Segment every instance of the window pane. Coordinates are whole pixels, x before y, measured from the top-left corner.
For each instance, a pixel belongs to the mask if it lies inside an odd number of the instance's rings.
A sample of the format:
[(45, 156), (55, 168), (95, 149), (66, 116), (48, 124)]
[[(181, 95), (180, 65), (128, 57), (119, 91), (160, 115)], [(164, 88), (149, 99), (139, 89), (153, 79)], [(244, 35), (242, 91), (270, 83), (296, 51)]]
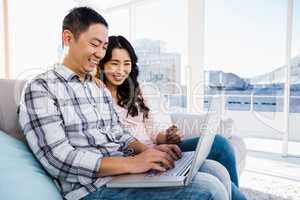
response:
[(71, 0), (63, 1), (56, 0), (52, 1), (36, 1), (29, 3), (25, 1), (11, 0), (8, 5), (9, 9), (9, 25), (10, 47), (10, 52), (11, 78), (21, 78), (19, 79), (29, 78), (36, 74), (41, 72), (54, 63), (58, 61), (59, 54), (61, 51), (61, 33), (62, 21), (67, 12), (76, 5), (76, 2)]
[[(222, 0), (206, 0), (205, 15), (205, 66), (207, 81), (206, 94), (209, 95), (216, 93), (221, 93), (224, 97), (223, 107), (226, 109), (222, 112), (234, 120), (237, 127), (237, 132), (245, 136), (251, 136), (275, 138), (281, 138), (281, 134), (283, 129), (283, 101), (285, 73), (284, 72), (285, 60), (287, 0), (281, 0), (276, 1), (270, 0), (260, 1), (262, 0), (232, 0), (228, 1)], [(205, 105), (209, 105), (207, 99)]]
[(128, 4), (131, 0), (104, 0), (99, 1), (97, 0), (92, 0), (86, 1), (93, 4), (93, 3), (98, 5), (98, 7), (105, 9), (110, 9), (110, 8), (119, 6), (123, 5)]
[(293, 12), (293, 32), (292, 53), (292, 57), (300, 56), (300, 19), (300, 2), (299, 0), (297, 1), (298, 0), (294, 1)]
[(124, 7), (110, 12), (105, 16), (108, 22), (109, 26), (109, 35), (121, 35), (129, 39), (129, 32), (130, 28), (129, 19), (129, 9), (128, 7)]
[[(291, 62), (290, 81), (290, 112), (289, 117), (290, 123), (289, 146), (289, 154), (300, 155), (299, 143), (300, 139), (300, 135), (298, 130), (300, 129), (299, 123), (300, 119), (300, 1), (294, 1), (293, 12), (293, 23), (292, 46), (292, 58)], [(298, 141), (298, 143), (295, 142)]]
[[(187, 39), (187, 1), (175, 0), (162, 0), (158, 1), (152, 1), (136, 6), (136, 30), (135, 48), (139, 57), (140, 79), (147, 87), (151, 85), (151, 88), (155, 88), (159, 94), (158, 101), (154, 102), (162, 109), (166, 111), (184, 111), (186, 107), (186, 95), (185, 72), (186, 63)], [(153, 100), (154, 98), (149, 97), (150, 93), (147, 97)], [(172, 5), (172, 9), (168, 8)]]

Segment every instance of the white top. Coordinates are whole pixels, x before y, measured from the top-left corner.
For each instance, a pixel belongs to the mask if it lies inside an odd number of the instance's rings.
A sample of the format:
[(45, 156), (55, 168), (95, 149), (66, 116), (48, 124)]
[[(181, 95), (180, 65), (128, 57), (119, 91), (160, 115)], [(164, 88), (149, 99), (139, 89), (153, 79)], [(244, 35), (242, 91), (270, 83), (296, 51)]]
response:
[(129, 131), (136, 139), (150, 147), (153, 147), (155, 144), (157, 135), (161, 132), (165, 133), (166, 129), (170, 127), (172, 124), (171, 125), (171, 120), (169, 115), (165, 115), (163, 116), (164, 120), (160, 115), (155, 115), (155, 120), (153, 113), (150, 111), (148, 115), (148, 118), (143, 119), (143, 113), (139, 112), (138, 116), (133, 117), (130, 115), (127, 116), (128, 109), (121, 107), (115, 103), (114, 102), (115, 107), (120, 119), (121, 123), (124, 125), (125, 129)]

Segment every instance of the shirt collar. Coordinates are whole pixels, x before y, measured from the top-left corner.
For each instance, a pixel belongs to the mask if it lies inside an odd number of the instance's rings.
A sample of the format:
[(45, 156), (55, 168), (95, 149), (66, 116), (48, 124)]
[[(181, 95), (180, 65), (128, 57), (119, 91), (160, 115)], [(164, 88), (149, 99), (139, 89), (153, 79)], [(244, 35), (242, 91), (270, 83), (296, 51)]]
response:
[[(66, 81), (70, 82), (75, 80), (80, 81), (79, 78), (79, 76), (74, 72), (70, 69), (61, 63), (57, 63), (55, 66), (55, 71), (61, 75)], [(93, 76), (89, 73), (87, 73), (85, 77), (85, 81), (91, 81), (93, 78)]]

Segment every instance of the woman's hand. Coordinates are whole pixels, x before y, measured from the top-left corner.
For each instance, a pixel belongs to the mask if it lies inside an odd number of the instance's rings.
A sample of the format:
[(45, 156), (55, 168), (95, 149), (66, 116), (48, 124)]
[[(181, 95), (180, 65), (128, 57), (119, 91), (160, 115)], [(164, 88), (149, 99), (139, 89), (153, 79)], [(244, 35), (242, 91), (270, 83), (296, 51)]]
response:
[(178, 128), (177, 126), (173, 125), (167, 129), (166, 132), (166, 144), (177, 144), (181, 141), (182, 133)]

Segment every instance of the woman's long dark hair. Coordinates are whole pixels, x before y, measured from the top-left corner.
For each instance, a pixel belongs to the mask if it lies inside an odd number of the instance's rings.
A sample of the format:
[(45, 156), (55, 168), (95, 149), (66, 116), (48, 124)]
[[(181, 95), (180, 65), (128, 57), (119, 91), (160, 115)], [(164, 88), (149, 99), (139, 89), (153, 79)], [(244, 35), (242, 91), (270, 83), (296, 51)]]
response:
[(117, 87), (117, 104), (122, 107), (126, 108), (128, 111), (127, 115), (131, 115), (132, 117), (137, 116), (141, 111), (143, 114), (143, 119), (148, 118), (149, 109), (145, 103), (139, 84), (138, 80), (139, 70), (137, 64), (137, 56), (133, 48), (127, 39), (122, 36), (110, 36), (108, 45), (106, 53), (104, 58), (100, 61), (99, 65), (100, 71), (98, 68), (96, 76), (102, 80), (107, 85), (107, 80), (104, 71), (104, 65), (112, 59), (112, 53), (113, 49), (117, 48), (126, 50), (130, 56), (132, 68), (130, 73), (128, 77), (121, 85)]

